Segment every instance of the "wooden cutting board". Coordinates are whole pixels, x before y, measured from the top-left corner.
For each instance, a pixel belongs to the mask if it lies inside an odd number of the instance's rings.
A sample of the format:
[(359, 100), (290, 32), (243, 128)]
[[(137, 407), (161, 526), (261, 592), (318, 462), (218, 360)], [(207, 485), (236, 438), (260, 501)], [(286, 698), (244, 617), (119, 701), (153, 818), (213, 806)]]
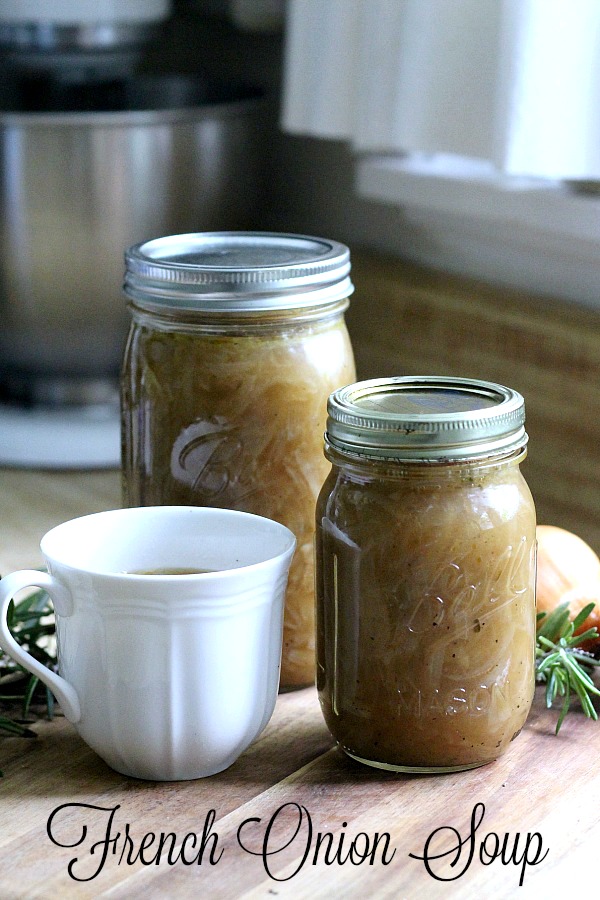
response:
[[(546, 712), (540, 695), (525, 728), (500, 761), (473, 771), (440, 776), (393, 775), (360, 766), (335, 749), (324, 726), (314, 688), (280, 696), (275, 715), (264, 734), (227, 772), (205, 780), (161, 784), (132, 780), (113, 772), (90, 751), (64, 719), (37, 725), (38, 739), (5, 738), (0, 741), (0, 897), (5, 898), (165, 898), (330, 897), (458, 898), (559, 897), (567, 884), (594, 887), (582, 874), (594, 863), (600, 838), (600, 725), (574, 713), (566, 721), (558, 738), (552, 733), (556, 714)], [(146, 866), (138, 857), (144, 835), (173, 832), (178, 847), (193, 833), (199, 842), (204, 829), (206, 836), (202, 861), (188, 865), (165, 854), (158, 865), (152, 863), (157, 848), (146, 846)], [(428, 844), (432, 854), (456, 847), (459, 834), (464, 842), (454, 869), (448, 865), (452, 857), (430, 861), (431, 875), (421, 860), (429, 837), (438, 831)], [(323, 842), (317, 850), (317, 834), (333, 835), (328, 866)], [(102, 863), (109, 821), (116, 839)], [(506, 842), (505, 859), (490, 860), (498, 841)], [(269, 849), (284, 848), (263, 858), (260, 854), (271, 822)], [(200, 852), (187, 839), (188, 861)], [(525, 845), (528, 860), (545, 856), (537, 865), (524, 864)], [(472, 818), (479, 826), (470, 839)], [(354, 860), (347, 858), (354, 837)], [(489, 855), (480, 856), (482, 840)], [(358, 863), (369, 846), (370, 856)]]

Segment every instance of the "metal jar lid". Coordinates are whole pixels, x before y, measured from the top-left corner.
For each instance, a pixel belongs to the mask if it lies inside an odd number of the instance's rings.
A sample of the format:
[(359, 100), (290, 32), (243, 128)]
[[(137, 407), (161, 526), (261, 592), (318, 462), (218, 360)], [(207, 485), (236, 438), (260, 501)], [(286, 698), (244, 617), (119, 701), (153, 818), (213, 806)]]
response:
[(326, 441), (333, 449), (355, 457), (432, 463), (447, 461), (474, 460), (492, 456), (509, 454), (524, 447), (528, 439), (524, 428), (525, 414), (523, 397), (516, 391), (498, 384), (462, 378), (413, 376), (375, 379), (352, 384), (334, 392), (329, 398)]
[(354, 289), (350, 280), (350, 255), (347, 247), (335, 241), (303, 235), (243, 231), (231, 232), (193, 233), (163, 237), (132, 246), (125, 254), (126, 267), (124, 289), (127, 295), (144, 308), (166, 307), (206, 312), (249, 313), (283, 309), (298, 310), (336, 304), (348, 297)]

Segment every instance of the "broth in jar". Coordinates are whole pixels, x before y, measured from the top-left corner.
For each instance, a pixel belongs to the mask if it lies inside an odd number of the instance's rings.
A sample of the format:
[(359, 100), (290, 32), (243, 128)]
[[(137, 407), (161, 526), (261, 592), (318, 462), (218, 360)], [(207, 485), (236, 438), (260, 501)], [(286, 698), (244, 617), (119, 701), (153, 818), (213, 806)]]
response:
[(297, 548), (290, 570), (285, 607), (281, 683), (286, 688), (314, 683), (315, 664), (314, 581), (314, 503), (329, 466), (321, 453), (328, 395), (355, 377), (354, 360), (344, 317), (351, 291), (348, 249), (333, 241), (290, 235), (227, 233), (177, 236), (149, 242), (129, 251), (126, 291), (131, 300), (132, 321), (122, 371), (123, 496), (125, 505), (199, 505), (238, 509), (271, 518), (289, 527), (297, 538)]
[(405, 379), (359, 383), (335, 394), (331, 398), (326, 453), (333, 466), (317, 504), (317, 683), (324, 716), (333, 736), (349, 755), (368, 764), (399, 771), (449, 771), (473, 767), (493, 760), (503, 752), (524, 725), (533, 698), (535, 675), (535, 512), (532, 497), (518, 466), (525, 454), (522, 397), (501, 386), (458, 379)]

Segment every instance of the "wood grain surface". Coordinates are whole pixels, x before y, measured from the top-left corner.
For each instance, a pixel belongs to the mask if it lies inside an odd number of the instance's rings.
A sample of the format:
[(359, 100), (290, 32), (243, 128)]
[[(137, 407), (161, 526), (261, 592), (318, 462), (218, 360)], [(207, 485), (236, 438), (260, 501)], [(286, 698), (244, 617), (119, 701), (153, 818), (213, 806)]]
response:
[[(88, 749), (65, 719), (37, 724), (38, 739), (1, 738), (0, 762), (4, 775), (0, 784), (0, 897), (5, 898), (180, 898), (313, 897), (457, 897), (462, 898), (559, 897), (569, 881), (575, 886), (583, 870), (594, 860), (600, 832), (600, 777), (594, 764), (600, 754), (600, 726), (573, 713), (558, 737), (552, 733), (556, 714), (545, 711), (539, 695), (525, 729), (500, 761), (469, 772), (438, 776), (392, 775), (358, 765), (334, 748), (323, 723), (315, 692), (312, 688), (280, 696), (273, 719), (262, 737), (225, 773), (202, 780), (165, 784), (136, 781), (113, 772)], [(221, 858), (211, 864), (208, 844), (201, 865), (163, 860), (153, 865), (154, 851), (147, 850), (145, 866), (136, 856), (146, 833), (174, 832), (179, 846), (190, 832), (201, 836), (211, 809), (215, 816), (210, 830)], [(327, 862), (322, 848), (315, 859), (318, 833), (332, 833), (334, 854), (344, 834), (343, 859), (355, 835), (364, 853), (366, 834), (374, 847), (375, 835), (389, 834), (389, 865), (378, 850), (372, 863)], [(429, 835), (442, 828), (430, 846), (437, 852), (449, 851), (458, 842), (452, 827), (466, 841), (454, 870), (441, 859), (430, 863), (439, 881), (428, 873), (421, 859)], [(506, 864), (500, 859), (482, 865), (479, 848), (486, 835), (485, 845), (492, 854), (496, 838), (507, 841)], [(523, 866), (527, 834), (540, 836), (542, 862)], [(115, 850), (101, 866), (102, 847), (111, 810)], [(469, 840), (473, 810), (481, 803), (486, 808), (473, 842)], [(272, 819), (270, 849), (284, 848), (263, 860), (259, 854)], [(54, 817), (51, 842), (47, 830), (48, 817), (64, 803), (68, 807)], [(295, 839), (299, 805), (307, 811)], [(527, 856), (535, 860), (538, 838), (532, 838)], [(131, 856), (123, 836), (127, 825), (131, 839)], [(472, 842), (475, 853), (468, 865)]]

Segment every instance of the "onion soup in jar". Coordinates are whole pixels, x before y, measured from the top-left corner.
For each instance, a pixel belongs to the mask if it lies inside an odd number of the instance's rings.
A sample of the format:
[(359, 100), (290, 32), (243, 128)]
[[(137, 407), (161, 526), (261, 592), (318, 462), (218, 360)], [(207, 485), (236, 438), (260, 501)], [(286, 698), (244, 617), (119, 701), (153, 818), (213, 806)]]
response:
[(317, 503), (317, 686), (326, 723), (341, 748), (353, 758), (376, 767), (401, 772), (447, 772), (479, 766), (499, 757), (524, 725), (533, 698), (535, 678), (535, 575), (536, 523), (533, 499), (518, 466), (526, 454), (523, 397), (502, 385), (457, 378), (403, 377), (360, 382), (334, 392), (330, 398), (325, 450), (332, 467)]
[(321, 451), (328, 396), (334, 389), (355, 379), (353, 354), (343, 315), (352, 289), (348, 248), (334, 241), (306, 236), (245, 232), (175, 235), (133, 246), (126, 254), (125, 292), (129, 298), (132, 321), (124, 357), (121, 386), (123, 499), (126, 506), (165, 505), (218, 506), (246, 511), (279, 521), (294, 532), (298, 545), (290, 570), (285, 608), (281, 684), (285, 689), (315, 682), (314, 570), (313, 553), (315, 499), (329, 467)]

